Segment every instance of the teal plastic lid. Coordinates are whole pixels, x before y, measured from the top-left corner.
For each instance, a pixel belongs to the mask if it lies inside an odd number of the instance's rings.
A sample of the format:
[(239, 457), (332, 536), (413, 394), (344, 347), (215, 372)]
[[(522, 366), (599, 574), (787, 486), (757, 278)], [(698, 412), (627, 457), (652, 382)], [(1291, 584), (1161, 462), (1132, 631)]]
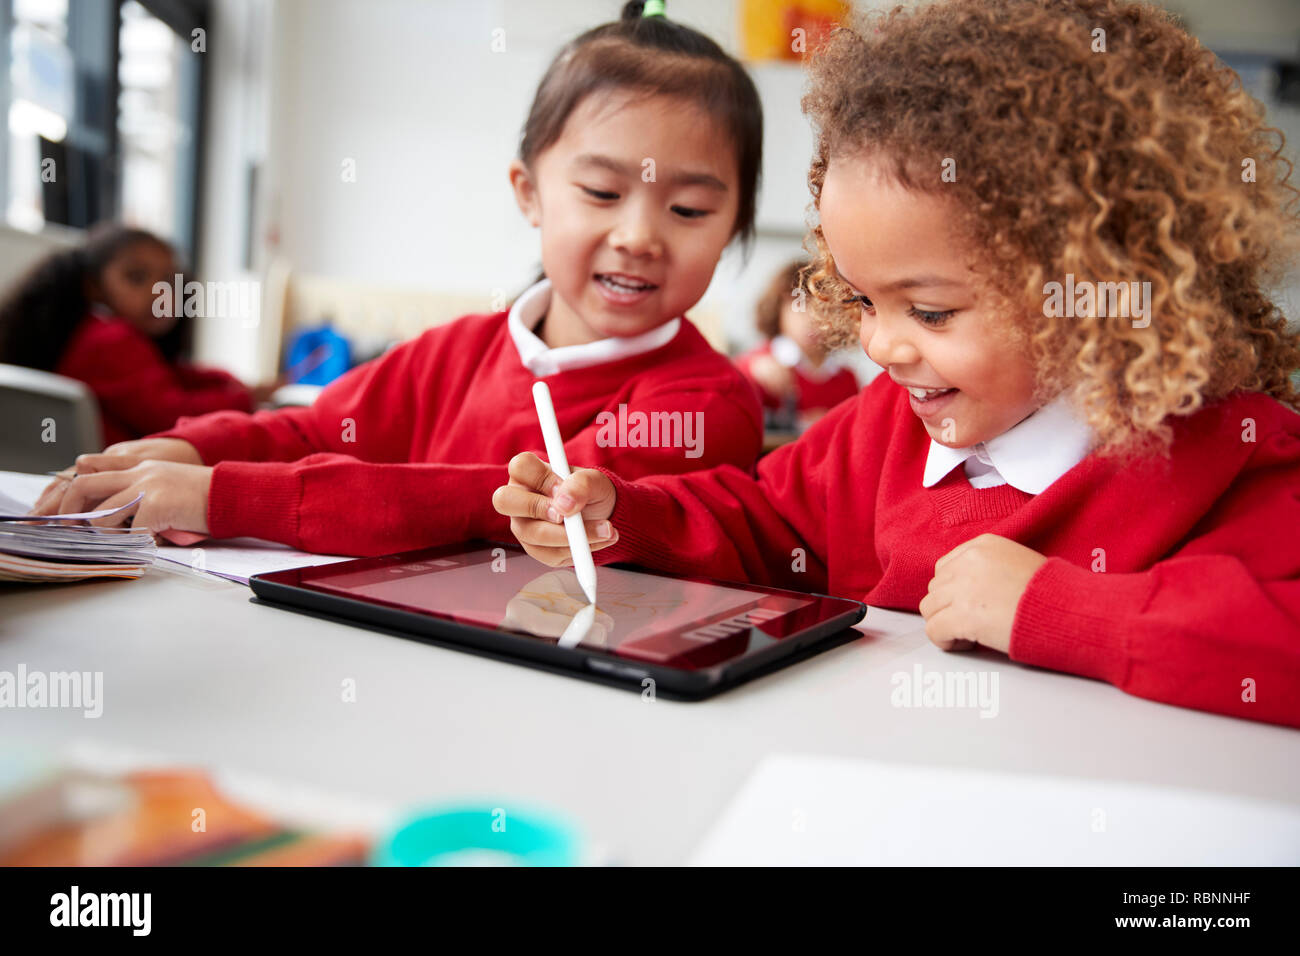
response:
[(454, 866), (477, 865), (573, 866), (578, 864), (579, 840), (574, 829), (556, 818), (533, 811), (522, 813), (510, 812), (499, 806), (490, 808), (459, 806), (428, 809), (404, 823), (386, 839), (377, 842), (372, 852), (372, 864), (379, 866)]

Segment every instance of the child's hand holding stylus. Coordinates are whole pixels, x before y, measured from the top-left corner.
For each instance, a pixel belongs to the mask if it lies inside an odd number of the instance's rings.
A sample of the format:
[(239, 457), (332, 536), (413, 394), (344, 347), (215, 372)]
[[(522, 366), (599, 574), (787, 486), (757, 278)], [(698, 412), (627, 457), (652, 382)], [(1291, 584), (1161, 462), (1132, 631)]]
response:
[(611, 546), (618, 540), (618, 534), (607, 519), (613, 514), (616, 498), (614, 486), (606, 475), (594, 469), (576, 469), (570, 478), (562, 482), (552, 469), (535, 454), (523, 453), (513, 457), (508, 466), (509, 484), (497, 488), (492, 499), (495, 510), (511, 519), (511, 531), (530, 555), (550, 566), (568, 566), (573, 563), (562, 518), (567, 515), (582, 514), (592, 552)]

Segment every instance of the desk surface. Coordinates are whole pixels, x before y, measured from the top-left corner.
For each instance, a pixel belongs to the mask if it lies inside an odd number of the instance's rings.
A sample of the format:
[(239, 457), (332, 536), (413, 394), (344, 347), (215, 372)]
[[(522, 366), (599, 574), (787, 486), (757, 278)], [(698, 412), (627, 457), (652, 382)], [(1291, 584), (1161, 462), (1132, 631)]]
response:
[[(0, 709), (0, 737), (42, 747), (63, 747), (73, 740), (172, 757), (182, 762), (395, 805), (481, 798), (563, 810), (618, 861), (635, 864), (685, 863), (763, 755), (776, 752), (830, 754), (895, 762), (1161, 784), (1270, 799), (1300, 807), (1300, 735), (1296, 731), (1194, 712), (1136, 699), (1100, 682), (1022, 667), (996, 654), (942, 654), (927, 641), (916, 616), (872, 609), (860, 627), (863, 638), (699, 704), (643, 700), (640, 695), (254, 604), (249, 589), (188, 572), (151, 574), (140, 580), (51, 586), (0, 585), (0, 670), (102, 671), (104, 707), (98, 720), (70, 710)], [(993, 671), (999, 675), (999, 714), (983, 719), (975, 709), (910, 709), (891, 705), (892, 676), (918, 666), (927, 671)], [(355, 680), (356, 701), (344, 703), (341, 687)]]

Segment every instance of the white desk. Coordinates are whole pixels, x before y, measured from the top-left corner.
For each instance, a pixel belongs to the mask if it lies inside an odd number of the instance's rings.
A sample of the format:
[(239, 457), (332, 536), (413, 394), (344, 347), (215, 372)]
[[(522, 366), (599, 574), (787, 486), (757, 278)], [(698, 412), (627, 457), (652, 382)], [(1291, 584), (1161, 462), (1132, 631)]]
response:
[[(944, 655), (926, 640), (915, 616), (872, 610), (863, 623), (864, 638), (702, 703), (648, 702), (631, 693), (254, 604), (248, 588), (200, 576), (155, 573), (138, 581), (0, 587), (0, 669), (103, 671), (104, 708), (97, 720), (69, 710), (0, 709), (0, 738), (55, 748), (76, 739), (393, 805), (482, 797), (502, 806), (540, 805), (565, 811), (618, 861), (639, 864), (684, 863), (761, 757), (772, 752), (824, 753), (900, 762), (1158, 783), (1300, 804), (1300, 732), (1203, 714), (1132, 698), (1103, 683), (1021, 667), (993, 654)], [(986, 720), (975, 710), (895, 708), (890, 676), (919, 662), (927, 669), (993, 670), (999, 673), (1000, 713)], [(342, 703), (342, 681), (356, 680), (357, 702)]]

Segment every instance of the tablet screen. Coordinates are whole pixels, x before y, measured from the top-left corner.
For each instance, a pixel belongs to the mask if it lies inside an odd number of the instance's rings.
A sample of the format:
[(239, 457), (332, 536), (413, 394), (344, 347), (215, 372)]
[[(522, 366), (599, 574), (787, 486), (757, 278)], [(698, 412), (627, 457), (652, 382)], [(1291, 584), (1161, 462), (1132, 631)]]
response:
[(367, 566), (353, 570), (342, 564), (309, 569), (301, 582), (310, 588), (549, 640), (564, 646), (600, 650), (622, 657), (682, 667), (705, 666), (752, 651), (756, 643), (770, 643), (789, 631), (777, 623), (791, 612), (817, 603), (817, 597), (755, 590), (606, 567), (597, 568), (597, 604), (589, 605), (572, 569), (551, 569), (515, 549), (487, 548), (400, 563), (366, 562)]

